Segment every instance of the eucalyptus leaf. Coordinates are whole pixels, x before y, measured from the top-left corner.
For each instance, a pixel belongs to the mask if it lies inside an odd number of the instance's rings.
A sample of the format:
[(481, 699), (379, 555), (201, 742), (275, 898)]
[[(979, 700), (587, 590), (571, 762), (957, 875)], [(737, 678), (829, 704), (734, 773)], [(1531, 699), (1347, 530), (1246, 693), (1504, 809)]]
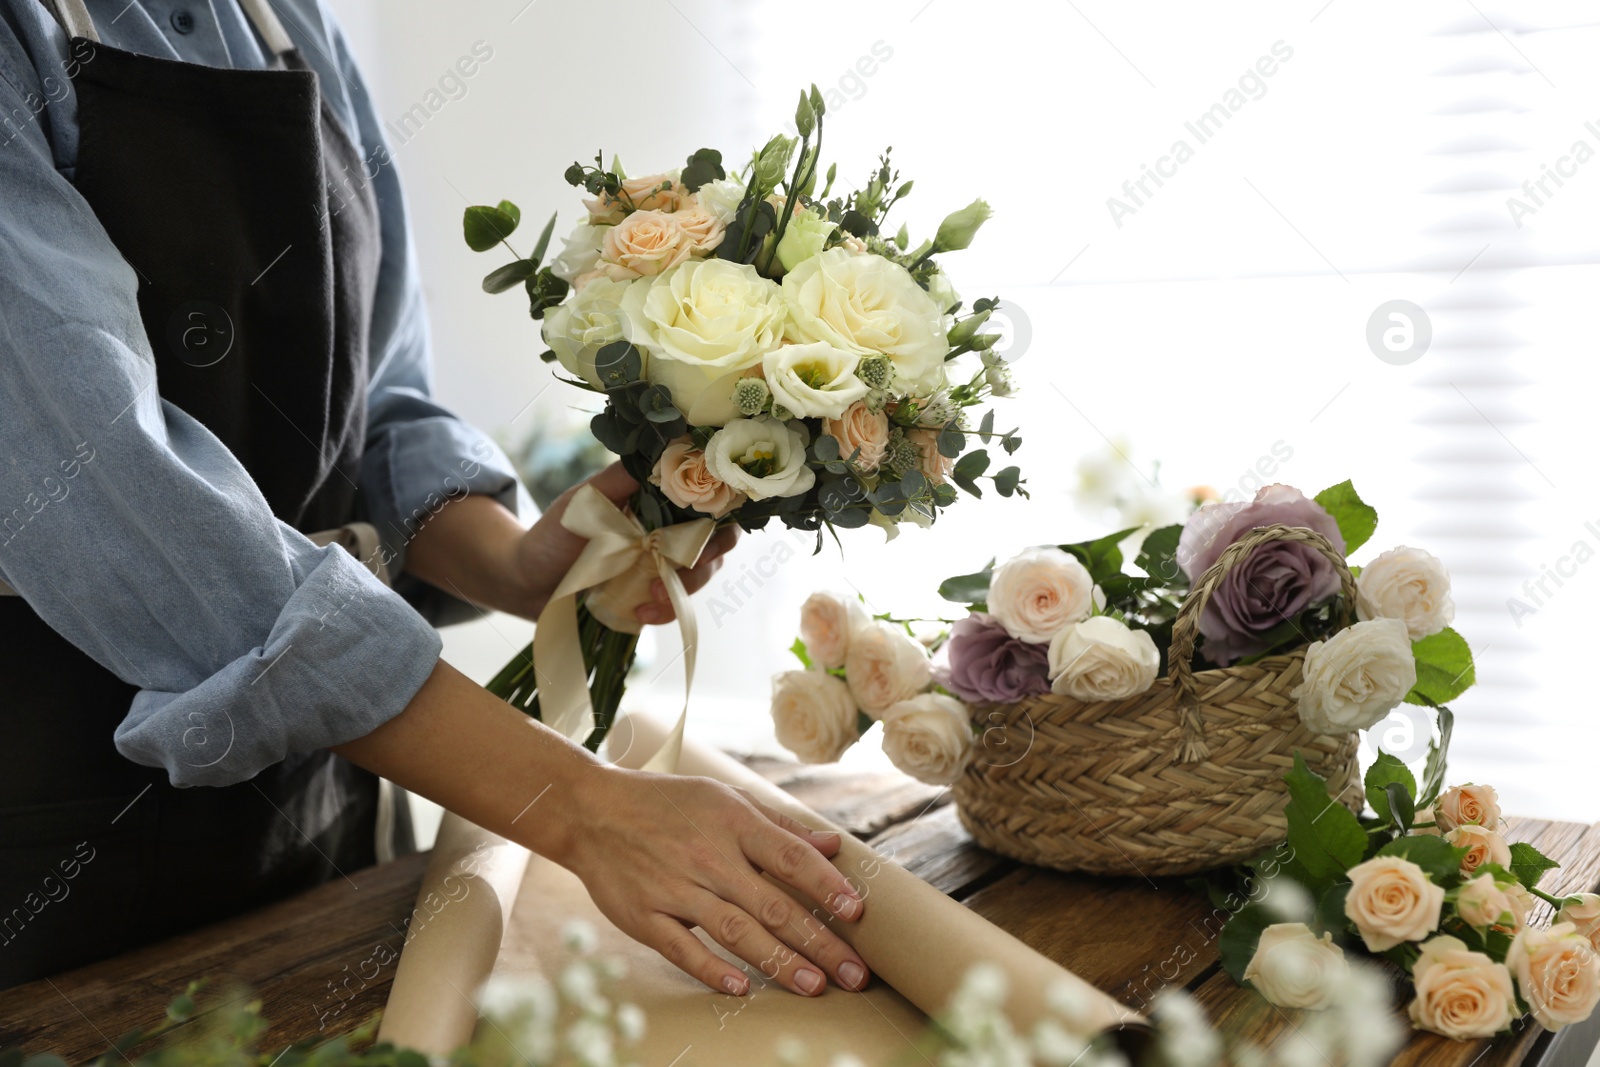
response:
[(492, 248), (510, 235), (516, 229), (517, 219), (500, 207), (476, 205), (465, 209), (463, 217), (463, 231), (466, 242), (473, 251), (481, 252)]
[(532, 277), (538, 265), (530, 259), (519, 259), (498, 268), (483, 278), (482, 287), (486, 293), (497, 294), (508, 290)]
[(536, 267), (541, 263), (548, 248), (556, 221), (558, 216), (553, 213), (545, 225), (528, 258)]
[(1002, 497), (1010, 497), (1017, 491), (1021, 478), (1021, 469), (1016, 466), (1009, 466), (996, 473), (993, 477), (996, 490)]
[(961, 604), (971, 605), (984, 603), (987, 599), (993, 571), (993, 561), (982, 570), (971, 574), (951, 577), (942, 582), (938, 588), (939, 593), (945, 600)]

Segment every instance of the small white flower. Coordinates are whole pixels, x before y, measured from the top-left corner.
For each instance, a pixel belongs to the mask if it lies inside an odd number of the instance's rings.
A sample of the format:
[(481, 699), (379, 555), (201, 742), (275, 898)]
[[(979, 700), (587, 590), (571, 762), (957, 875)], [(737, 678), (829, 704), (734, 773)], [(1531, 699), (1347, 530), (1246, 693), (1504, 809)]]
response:
[(616, 1013), (617, 1032), (627, 1043), (637, 1043), (645, 1034), (647, 1025), (645, 1012), (637, 1004), (625, 1003), (618, 1006)]
[(806, 439), (789, 424), (766, 414), (752, 419), (734, 418), (711, 436), (705, 450), (707, 468), (715, 477), (753, 500), (802, 495), (815, 484), (815, 473), (806, 464)]
[(597, 933), (591, 925), (576, 919), (562, 926), (561, 935), (563, 945), (568, 951), (584, 957), (594, 952), (598, 944)]

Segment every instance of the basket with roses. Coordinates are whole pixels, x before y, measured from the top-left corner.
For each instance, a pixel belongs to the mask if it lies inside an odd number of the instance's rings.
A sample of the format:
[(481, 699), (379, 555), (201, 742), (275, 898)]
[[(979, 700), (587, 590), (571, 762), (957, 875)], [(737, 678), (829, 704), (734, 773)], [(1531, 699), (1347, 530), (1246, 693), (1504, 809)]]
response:
[(1298, 759), (1330, 783), (1334, 800), (1359, 813), (1364, 803), (1357, 759), (1359, 735), (1406, 701), (1433, 715), (1443, 742), (1451, 720), (1447, 704), (1474, 683), (1471, 650), (1453, 628), (1448, 574), (1438, 560), (1420, 548), (1395, 547), (1352, 569), (1346, 562), (1376, 531), (1377, 515), (1346, 481), (1311, 498), (1286, 485), (1266, 486), (1252, 500), (1208, 503), (1182, 522), (1149, 532), (1130, 562), (1120, 546), (1139, 530), (1123, 530), (1093, 541), (1028, 549), (1008, 561), (943, 582), (940, 593), (970, 610), (926, 651), (909, 633), (841, 598), (814, 597), (805, 609), (799, 646), (810, 666), (776, 679), (773, 708), (780, 740), (809, 760), (833, 759), (877, 720), (883, 722), (885, 751), (902, 769), (926, 781), (952, 784), (963, 823), (982, 845), (1017, 859), (1062, 869), (1114, 874), (1178, 874), (1236, 863), (1286, 839), (1287, 773)]

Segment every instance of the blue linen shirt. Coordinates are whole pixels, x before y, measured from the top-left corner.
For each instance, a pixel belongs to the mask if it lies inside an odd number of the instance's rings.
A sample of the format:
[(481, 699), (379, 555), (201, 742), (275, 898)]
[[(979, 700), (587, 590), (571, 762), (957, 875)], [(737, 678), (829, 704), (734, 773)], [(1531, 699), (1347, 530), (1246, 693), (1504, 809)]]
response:
[[(19, 592), (53, 629), (139, 691), (115, 735), (119, 752), (139, 764), (165, 767), (175, 785), (221, 785), (246, 780), (289, 753), (327, 747), (364, 735), (402, 711), (435, 666), (442, 642), (418, 610), (448, 611), (448, 597), (412, 581), (412, 604), (379, 583), (341, 547), (320, 548), (277, 519), (240, 463), (209, 430), (157, 395), (153, 353), (137, 309), (137, 279), (72, 183), (79, 141), (67, 37), (42, 0), (0, 0), (0, 578)], [(450, 498), (481, 492), (517, 509), (520, 492), (509, 461), (491, 442), (433, 401), (426, 316), (400, 186), (369, 94), (332, 16), (315, 0), (272, 0), (291, 37), (319, 78), (323, 93), (374, 169), (383, 251), (371, 330), (367, 436), (359, 484), (363, 517), (377, 527), (397, 572), (420, 521)], [(87, 0), (104, 44), (147, 55), (230, 68), (264, 68), (269, 55), (235, 0)]]

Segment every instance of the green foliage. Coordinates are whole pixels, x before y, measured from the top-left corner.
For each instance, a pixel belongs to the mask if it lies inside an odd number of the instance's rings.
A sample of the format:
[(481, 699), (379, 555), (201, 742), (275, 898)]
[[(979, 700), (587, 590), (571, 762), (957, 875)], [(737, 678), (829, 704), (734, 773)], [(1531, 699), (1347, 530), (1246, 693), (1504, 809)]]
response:
[(1392, 818), (1394, 807), (1388, 795), (1387, 787), (1393, 785), (1399, 786), (1405, 799), (1404, 807), (1414, 815), (1416, 788), (1415, 778), (1404, 763), (1389, 753), (1380, 752), (1377, 759), (1367, 771), (1364, 781), (1365, 791), (1368, 802), (1380, 818), (1395, 824), (1404, 830), (1413, 819), (1409, 814), (1403, 820)]
[(1145, 537), (1134, 563), (1149, 576), (1169, 587), (1187, 587), (1188, 579), (1176, 562), (1176, 551), (1183, 527), (1180, 522), (1153, 530)]
[(1221, 965), (1229, 976), (1237, 983), (1245, 985), (1244, 973), (1253, 958), (1261, 936), (1267, 926), (1273, 925), (1273, 916), (1267, 908), (1260, 904), (1249, 904), (1233, 915), (1224, 926), (1218, 938), (1218, 948)]
[(1351, 926), (1350, 922), (1344, 911), (1345, 902), (1352, 884), (1347, 881), (1342, 881), (1328, 888), (1317, 901), (1316, 921), (1320, 928), (1332, 933), (1336, 941), (1344, 942), (1349, 938)]
[(1367, 836), (1356, 817), (1342, 804), (1329, 796), (1326, 779), (1309, 770), (1302, 755), (1297, 751), (1293, 769), (1283, 777), (1292, 797), (1285, 810), (1288, 827), (1288, 843), (1296, 859), (1314, 882), (1306, 887), (1317, 896), (1343, 877), (1346, 871), (1362, 861), (1367, 847)]
[(1464, 638), (1452, 628), (1448, 628), (1413, 643), (1413, 653), (1416, 661), (1417, 683), (1406, 698), (1410, 704), (1441, 705), (1457, 698), (1475, 683), (1475, 668), (1470, 648)]
[(805, 670), (810, 670), (813, 666), (813, 662), (809, 656), (806, 644), (802, 638), (797, 637), (791, 646), (790, 650), (800, 662)]
[(975, 497), (982, 497), (982, 491), (975, 480), (986, 472), (990, 461), (989, 453), (981, 449), (964, 454), (957, 462), (952, 470), (951, 479), (964, 490)]
[(1120, 574), (1123, 561), (1120, 543), (1142, 528), (1135, 526), (1090, 541), (1059, 545), (1061, 549), (1076, 557), (1085, 566), (1094, 582), (1099, 583), (1103, 580)]
[(1453, 713), (1448, 707), (1440, 706), (1435, 709), (1437, 720), (1437, 737), (1430, 742), (1424, 767), (1423, 779), (1417, 799), (1418, 807), (1430, 807), (1442, 791), (1447, 768), (1448, 748), (1453, 728)]
[(1522, 884), (1530, 889), (1535, 888), (1545, 872), (1559, 867), (1559, 864), (1540, 853), (1533, 845), (1523, 842), (1518, 842), (1510, 845), (1511, 860), (1510, 871)]
[(942, 582), (938, 590), (941, 597), (952, 602), (966, 605), (974, 611), (985, 608), (995, 561), (991, 560), (981, 571), (970, 574), (951, 577)]
[(694, 193), (707, 183), (725, 178), (726, 172), (722, 164), (722, 156), (719, 150), (708, 148), (701, 148), (689, 156), (680, 175), (680, 180), (689, 192)]
[(463, 230), (466, 243), (474, 251), (486, 251), (507, 238), (514, 232), (520, 220), (520, 211), (508, 201), (503, 200), (497, 207), (478, 205), (466, 207), (463, 218)]
[(1314, 498), (1334, 519), (1345, 542), (1345, 555), (1350, 555), (1367, 542), (1375, 531), (1378, 520), (1377, 512), (1362, 500), (1350, 481), (1346, 480), (1319, 493)]
[(1468, 850), (1452, 846), (1444, 838), (1427, 834), (1412, 834), (1394, 839), (1379, 849), (1377, 855), (1402, 857), (1422, 868), (1432, 882), (1447, 889), (1455, 887), (1460, 882), (1460, 861)]

